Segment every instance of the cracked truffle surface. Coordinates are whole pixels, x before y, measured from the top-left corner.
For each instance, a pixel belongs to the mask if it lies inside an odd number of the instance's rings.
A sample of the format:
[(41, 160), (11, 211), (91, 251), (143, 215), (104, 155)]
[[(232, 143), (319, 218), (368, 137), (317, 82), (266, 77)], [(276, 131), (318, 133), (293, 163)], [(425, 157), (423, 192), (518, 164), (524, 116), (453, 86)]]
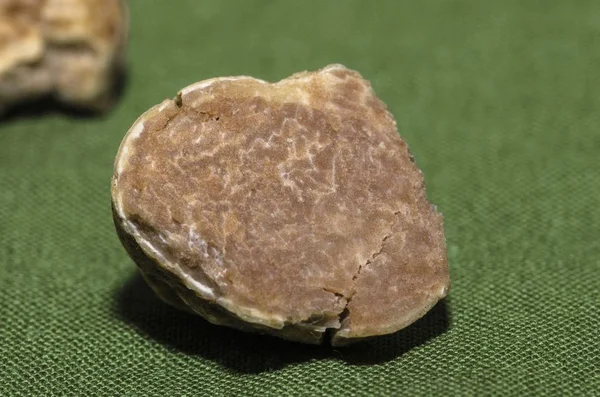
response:
[(274, 84), (245, 76), (210, 79), (184, 88), (174, 100), (166, 100), (143, 114), (128, 131), (118, 152), (112, 184), (113, 217), (122, 242), (156, 293), (173, 305), (202, 315), (213, 323), (266, 333), (308, 343), (321, 343), (328, 328), (335, 346), (361, 338), (390, 333), (405, 327), (426, 313), (448, 290), (449, 282), (442, 217), (426, 199), (423, 179), (396, 127), (395, 121), (364, 78), (340, 65), (331, 65), (315, 72), (302, 72)]

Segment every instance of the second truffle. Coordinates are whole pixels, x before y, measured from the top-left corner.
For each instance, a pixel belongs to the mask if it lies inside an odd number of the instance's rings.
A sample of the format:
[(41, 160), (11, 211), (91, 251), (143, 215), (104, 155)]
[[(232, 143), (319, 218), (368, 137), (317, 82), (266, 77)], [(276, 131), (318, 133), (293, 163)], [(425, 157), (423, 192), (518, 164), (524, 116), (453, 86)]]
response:
[(66, 104), (80, 108), (102, 111), (108, 109), (113, 101), (116, 81), (123, 68), (128, 22), (126, 3), (120, 0), (0, 0), (0, 111), (17, 103), (49, 95)]

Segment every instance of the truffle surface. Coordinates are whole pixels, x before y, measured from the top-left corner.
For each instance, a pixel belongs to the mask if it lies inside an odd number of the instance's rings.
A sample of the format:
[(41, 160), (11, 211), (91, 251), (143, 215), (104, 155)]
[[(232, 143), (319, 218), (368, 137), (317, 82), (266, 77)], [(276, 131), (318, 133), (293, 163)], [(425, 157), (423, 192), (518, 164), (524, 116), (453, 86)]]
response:
[(321, 343), (328, 328), (332, 330), (331, 344), (340, 345), (362, 338), (395, 332), (414, 322), (448, 293), (449, 281), (442, 217), (427, 200), (422, 175), (397, 130), (395, 120), (367, 83), (357, 72), (332, 64), (316, 72), (300, 72), (274, 84), (246, 76), (215, 78), (185, 87), (174, 100), (166, 100), (142, 114), (125, 136), (116, 158), (112, 187), (113, 217), (122, 242), (155, 292), (172, 305), (200, 314), (213, 323), (270, 334), (307, 343)]

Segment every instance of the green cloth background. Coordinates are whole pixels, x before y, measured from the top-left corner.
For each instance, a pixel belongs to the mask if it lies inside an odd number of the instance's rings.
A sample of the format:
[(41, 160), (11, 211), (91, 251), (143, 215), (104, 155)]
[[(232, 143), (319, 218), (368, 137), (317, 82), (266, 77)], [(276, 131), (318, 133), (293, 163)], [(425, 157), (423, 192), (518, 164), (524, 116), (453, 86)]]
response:
[[(364, 0), (262, 1), (132, 0), (128, 84), (117, 107), (104, 118), (84, 118), (55, 111), (19, 113), (0, 122), (0, 396), (90, 395), (325, 396), (414, 395), (592, 395), (600, 392), (600, 1), (505, 0), (373, 1)], [(430, 200), (444, 213), (452, 286), (449, 298), (416, 324), (394, 335), (344, 349), (300, 345), (217, 327), (161, 304), (143, 284), (117, 238), (111, 220), (109, 187), (113, 160), (122, 137), (139, 114), (190, 83), (215, 76), (245, 74), (275, 81), (297, 71), (315, 69), (337, 62), (362, 72), (392, 111), (425, 176)]]

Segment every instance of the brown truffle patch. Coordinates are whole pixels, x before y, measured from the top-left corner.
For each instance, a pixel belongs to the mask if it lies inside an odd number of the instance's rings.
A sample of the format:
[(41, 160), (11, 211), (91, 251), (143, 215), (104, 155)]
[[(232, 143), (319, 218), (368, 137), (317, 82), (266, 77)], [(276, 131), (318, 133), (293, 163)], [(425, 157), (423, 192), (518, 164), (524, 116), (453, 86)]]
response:
[[(446, 293), (449, 284), (441, 217), (426, 200), (422, 176), (397, 132), (395, 121), (360, 74), (335, 64), (313, 73), (300, 73), (274, 84), (247, 77), (220, 78), (197, 83), (182, 90), (176, 100), (167, 100), (146, 112), (129, 131), (116, 158), (112, 192), (117, 228), (133, 238), (154, 265), (141, 266), (143, 273), (167, 273), (154, 288), (175, 290), (181, 299), (173, 304), (188, 306), (213, 322), (270, 333), (305, 342), (319, 342), (327, 327), (337, 330), (332, 343), (397, 331), (420, 317)], [(220, 308), (220, 314), (207, 314), (202, 300)]]

